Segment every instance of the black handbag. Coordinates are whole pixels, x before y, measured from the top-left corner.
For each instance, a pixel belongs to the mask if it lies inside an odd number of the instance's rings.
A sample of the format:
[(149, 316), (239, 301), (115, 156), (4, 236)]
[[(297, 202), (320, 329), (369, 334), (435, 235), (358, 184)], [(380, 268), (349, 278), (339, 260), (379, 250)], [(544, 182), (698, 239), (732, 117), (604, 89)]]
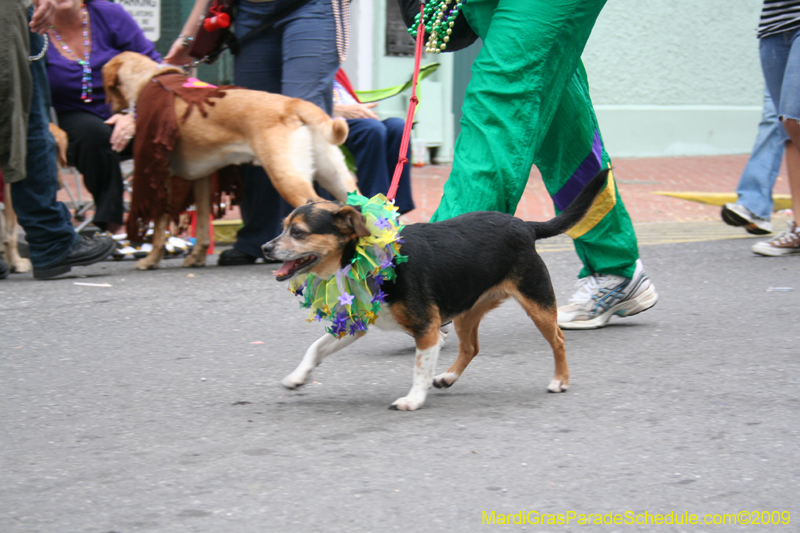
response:
[[(455, 19), (451, 34), (445, 48), (440, 51), (449, 52), (453, 52), (464, 49), (472, 44), (478, 39), (478, 35), (472, 30), (463, 14), (459, 14)], [(398, 2), (403, 20), (407, 27), (412, 28), (416, 28), (415, 20), (416, 16), (420, 14), (420, 0), (397, 0)], [(427, 43), (431, 33), (426, 32), (425, 37), (425, 42)]]
[[(214, 62), (227, 47), (226, 45), (234, 39), (230, 24), (234, 13), (234, 0), (212, 0), (203, 21), (199, 26), (188, 55), (209, 64)], [(227, 24), (216, 22), (223, 17), (227, 18)]]

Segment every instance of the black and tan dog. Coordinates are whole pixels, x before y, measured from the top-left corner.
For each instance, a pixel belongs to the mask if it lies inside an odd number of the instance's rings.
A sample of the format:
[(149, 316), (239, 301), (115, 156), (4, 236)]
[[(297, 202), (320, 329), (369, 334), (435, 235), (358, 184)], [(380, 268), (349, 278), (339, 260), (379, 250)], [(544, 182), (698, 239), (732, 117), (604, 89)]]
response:
[[(408, 225), (402, 232), (402, 252), (409, 260), (396, 266), (396, 280), (382, 284), (387, 299), (375, 325), (383, 329), (401, 329), (411, 334), (416, 342), (416, 360), (412, 387), (407, 395), (395, 401), (390, 408), (401, 410), (415, 410), (422, 406), (431, 385), (441, 388), (453, 386), (478, 351), (478, 327), (482, 317), (509, 297), (518, 301), (552, 347), (555, 361), (555, 374), (547, 389), (551, 392), (564, 392), (569, 386), (569, 372), (565, 353), (564, 336), (557, 324), (556, 300), (547, 268), (535, 249), (535, 241), (564, 233), (581, 220), (607, 182), (608, 170), (595, 176), (564, 212), (547, 222), (526, 222), (512, 216), (496, 212), (474, 212), (436, 223)], [(298, 207), (286, 218), (282, 234), (262, 247), (267, 257), (286, 262), (275, 272), (279, 282), (308, 271), (323, 278), (331, 277), (354, 256), (356, 238), (370, 234), (357, 207), (330, 202), (317, 202)], [(364, 333), (338, 339), (327, 333), (309, 348), (299, 366), (281, 382), (291, 390), (304, 384), (312, 371), (325, 357), (349, 345)], [(433, 377), (440, 348), (439, 326), (452, 320), (460, 341), (458, 358), (448, 371)]]

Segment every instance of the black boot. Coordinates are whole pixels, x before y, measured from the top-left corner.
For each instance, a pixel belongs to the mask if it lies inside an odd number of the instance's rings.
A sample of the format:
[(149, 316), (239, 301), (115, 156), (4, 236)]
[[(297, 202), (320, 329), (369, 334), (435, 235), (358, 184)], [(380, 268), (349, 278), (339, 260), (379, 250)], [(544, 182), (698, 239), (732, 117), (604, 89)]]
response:
[(38, 268), (34, 266), (33, 273), (35, 279), (48, 279), (69, 272), (73, 266), (86, 266), (106, 259), (113, 251), (116, 247), (116, 243), (112, 237), (97, 235), (92, 237), (81, 236), (73, 247), (69, 254), (60, 262), (55, 265), (45, 269)]

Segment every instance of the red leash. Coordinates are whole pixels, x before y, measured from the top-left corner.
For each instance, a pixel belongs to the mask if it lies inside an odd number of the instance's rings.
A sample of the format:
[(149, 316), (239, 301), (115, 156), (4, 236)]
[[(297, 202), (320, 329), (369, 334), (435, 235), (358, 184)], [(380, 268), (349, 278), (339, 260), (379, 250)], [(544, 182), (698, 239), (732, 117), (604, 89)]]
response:
[(425, 0), (420, 0), (420, 17), (416, 40), (415, 60), (415, 64), (412, 83), (412, 92), (407, 116), (403, 133), (399, 155), (398, 163), (395, 169), (390, 188), (385, 197), (391, 202), (394, 201), (397, 191), (401, 174), (404, 166), (408, 163), (407, 154), (412, 123), (418, 101), (416, 94), (417, 79), (419, 75), (421, 58), (423, 47), (423, 42), (425, 37), (424, 16), (424, 12)]

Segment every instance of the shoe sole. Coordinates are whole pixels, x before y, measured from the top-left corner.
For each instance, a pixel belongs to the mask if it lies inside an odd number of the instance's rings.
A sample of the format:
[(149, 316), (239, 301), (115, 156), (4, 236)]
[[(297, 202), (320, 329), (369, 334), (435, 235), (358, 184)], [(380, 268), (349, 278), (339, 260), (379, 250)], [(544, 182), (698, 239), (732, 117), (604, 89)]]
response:
[(574, 330), (597, 329), (601, 328), (607, 325), (612, 316), (627, 317), (633, 316), (651, 308), (658, 302), (658, 295), (653, 285), (650, 285), (643, 293), (631, 300), (624, 301), (613, 307), (604, 313), (591, 320), (566, 322), (562, 324), (558, 324), (562, 330)]
[(102, 250), (96, 254), (74, 263), (54, 267), (47, 269), (34, 269), (33, 276), (36, 279), (49, 279), (70, 272), (72, 267), (77, 266), (87, 266), (101, 261), (112, 254), (112, 253), (116, 248), (116, 241), (110, 240), (109, 244)]
[(768, 235), (774, 232), (765, 229), (760, 228), (753, 223), (750, 223), (744, 226), (746, 231), (751, 234), (756, 235)]
[(257, 260), (251, 261), (253, 262), (247, 261), (224, 261), (218, 260), (218, 266), (238, 266), (251, 265), (256, 264)]
[(796, 249), (791, 249), (770, 247), (758, 248), (754, 246), (751, 250), (756, 254), (769, 257), (779, 257), (800, 254), (800, 248)]
[(773, 231), (766, 230), (757, 226), (754, 222), (725, 207), (723, 207), (721, 214), (723, 221), (727, 224), (734, 227), (743, 227), (748, 233), (756, 235), (767, 235), (773, 233)]

